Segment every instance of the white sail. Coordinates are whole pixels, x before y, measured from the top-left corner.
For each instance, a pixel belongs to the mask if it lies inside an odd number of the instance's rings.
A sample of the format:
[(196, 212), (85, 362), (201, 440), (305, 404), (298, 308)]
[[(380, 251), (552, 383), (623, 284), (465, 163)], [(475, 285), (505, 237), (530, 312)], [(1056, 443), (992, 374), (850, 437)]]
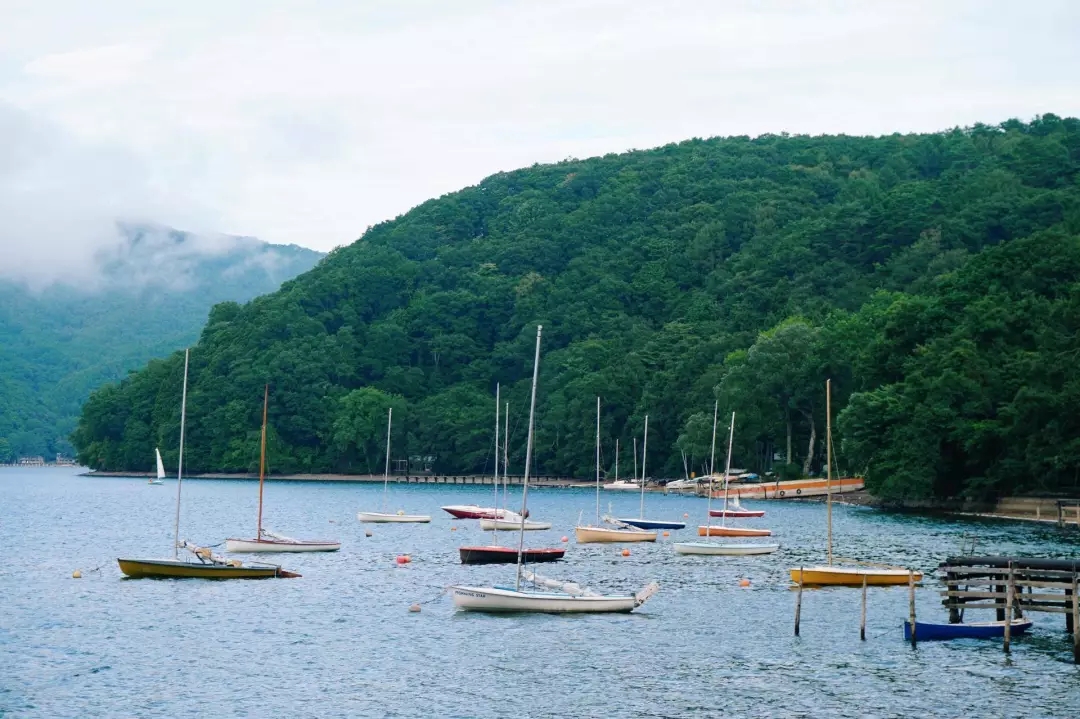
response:
[(155, 448), (156, 456), (157, 479), (162, 480), (165, 478), (165, 471), (161, 455), (159, 449)]

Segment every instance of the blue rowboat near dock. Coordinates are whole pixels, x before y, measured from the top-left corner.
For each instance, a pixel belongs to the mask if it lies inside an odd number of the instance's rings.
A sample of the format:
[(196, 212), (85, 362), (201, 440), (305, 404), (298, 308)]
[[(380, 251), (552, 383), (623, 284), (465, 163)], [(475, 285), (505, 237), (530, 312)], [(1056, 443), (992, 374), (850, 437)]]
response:
[(687, 525), (683, 522), (678, 522), (658, 520), (653, 520), (637, 518), (619, 518), (618, 521), (641, 529), (683, 529)]
[[(959, 639), (964, 638), (1004, 638), (1005, 621), (999, 621), (964, 623), (929, 623), (916, 621), (916, 641)], [(1033, 625), (1030, 619), (1013, 619), (1010, 632), (1013, 636), (1025, 633)], [(911, 640), (911, 626), (909, 621), (904, 621), (904, 640)]]

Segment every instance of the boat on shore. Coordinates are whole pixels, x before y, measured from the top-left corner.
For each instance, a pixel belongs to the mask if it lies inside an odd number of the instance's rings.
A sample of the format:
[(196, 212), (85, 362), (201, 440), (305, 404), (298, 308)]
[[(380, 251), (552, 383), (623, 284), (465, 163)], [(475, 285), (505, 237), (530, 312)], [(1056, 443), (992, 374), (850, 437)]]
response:
[(620, 491), (638, 491), (642, 488), (638, 482), (626, 480), (617, 480), (610, 483), (602, 484), (603, 490)]
[(738, 499), (792, 499), (821, 496), (829, 494), (840, 495), (865, 489), (865, 480), (859, 477), (845, 477), (832, 479), (810, 479), (790, 480), (761, 483), (737, 483), (730, 485), (729, 494)]
[[(964, 623), (932, 623), (915, 621), (917, 641), (936, 640), (945, 640), (969, 638), (1004, 638), (1006, 620)], [(1010, 627), (1010, 635), (1014, 636), (1026, 633), (1034, 625), (1030, 619), (1018, 618), (1012, 620)], [(904, 640), (911, 641), (911, 626), (910, 621), (903, 621)]]

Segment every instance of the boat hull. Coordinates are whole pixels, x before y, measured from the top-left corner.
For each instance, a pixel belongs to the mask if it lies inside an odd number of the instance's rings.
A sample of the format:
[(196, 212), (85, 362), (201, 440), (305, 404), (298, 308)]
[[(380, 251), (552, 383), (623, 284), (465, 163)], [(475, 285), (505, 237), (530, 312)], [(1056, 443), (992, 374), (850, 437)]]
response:
[(765, 510), (731, 510), (715, 509), (709, 511), (709, 516), (714, 517), (743, 518), (755, 518), (765, 516)]
[(360, 522), (367, 523), (429, 523), (432, 518), (428, 515), (418, 515), (396, 514), (373, 512), (358, 512), (357, 517)]
[[(998, 621), (971, 623), (943, 624), (920, 622), (916, 621), (916, 641), (959, 639), (964, 638), (1003, 638), (1006, 621)], [(1032, 621), (1028, 619), (1014, 619), (1011, 624), (1010, 635), (1019, 635), (1025, 633), (1032, 625)], [(909, 621), (905, 621), (903, 627), (905, 640), (911, 640), (911, 626)]]
[(477, 505), (448, 505), (440, 508), (458, 519), (502, 519), (507, 517), (507, 510), (488, 507), (481, 507)]
[[(904, 569), (861, 568), (820, 566), (818, 567), (795, 568), (789, 569), (791, 581), (797, 584), (801, 581), (804, 585), (815, 586), (861, 586), (864, 579), (869, 586), (885, 586), (906, 585), (909, 581), (909, 571)], [(914, 571), (914, 581), (919, 582), (923, 576), (921, 572)]]
[(163, 485), (165, 481), (156, 479), (152, 479), (148, 481), (149, 486), (150, 485)]
[(499, 613), (629, 613), (638, 605), (635, 596), (577, 597), (563, 594), (515, 591), (507, 588), (451, 586), (453, 602), (460, 610)]
[(643, 529), (683, 529), (687, 525), (683, 522), (677, 522), (660, 520), (638, 519), (627, 519), (619, 518), (618, 521)]
[(698, 526), (698, 536), (721, 536), (744, 537), (756, 537), (771, 536), (771, 530), (767, 529), (761, 529), (737, 527), (715, 526), (712, 525), (708, 526)]
[(705, 542), (680, 542), (672, 544), (678, 554), (691, 555), (740, 556), (760, 555), (774, 553), (779, 549), (780, 544), (729, 544)]
[(216, 579), (256, 579), (282, 577), (299, 577), (296, 573), (286, 572), (275, 566), (255, 567), (233, 567), (216, 564), (203, 564), (178, 560), (153, 560), (125, 559), (119, 558), (118, 562), (121, 570), (126, 576), (133, 578), (193, 578)]
[(549, 522), (538, 522), (526, 520), (523, 527), (520, 518), (516, 520), (512, 519), (480, 519), (479, 523), (482, 530), (489, 531), (518, 531), (523, 528), (527, 531), (534, 531), (551, 529), (552, 524)]
[(575, 527), (575, 535), (577, 543), (611, 543), (634, 542), (655, 542), (658, 534), (654, 531), (633, 530), (599, 527)]
[[(728, 491), (729, 496), (741, 499), (789, 499), (827, 495), (829, 483), (827, 479), (806, 479), (764, 483), (745, 484), (741, 483), (729, 484)], [(863, 479), (855, 477), (837, 478), (831, 481), (831, 492), (834, 496), (864, 489), (865, 483)], [(713, 499), (723, 499), (723, 489), (714, 489)]]
[(300, 541), (289, 541), (245, 539), (230, 539), (226, 539), (226, 551), (230, 553), (290, 553), (339, 551), (341, 542), (327, 540), (323, 541), (314, 540)]
[[(517, 550), (509, 547), (491, 546), (459, 547), (460, 560), (462, 564), (513, 564), (517, 562)], [(551, 562), (564, 558), (565, 550), (560, 548), (541, 548), (539, 549), (524, 549), (522, 553), (524, 562), (532, 563)]]
[(602, 485), (604, 490), (615, 491), (634, 491), (636, 492), (641, 490), (640, 484), (630, 482), (618, 481)]

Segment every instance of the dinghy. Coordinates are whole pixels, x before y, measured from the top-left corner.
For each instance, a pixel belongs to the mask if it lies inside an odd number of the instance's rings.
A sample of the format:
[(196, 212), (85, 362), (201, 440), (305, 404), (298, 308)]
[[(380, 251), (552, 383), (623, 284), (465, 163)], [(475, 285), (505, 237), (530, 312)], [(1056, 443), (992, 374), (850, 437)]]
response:
[(510, 511), (506, 511), (505, 518), (497, 519), (483, 519), (479, 520), (480, 528), (485, 531), (517, 531), (521, 529), (527, 531), (546, 530), (552, 527), (552, 522), (544, 522), (525, 519), (517, 513)]
[[(945, 640), (967, 638), (1000, 638), (1004, 637), (1006, 621), (997, 621), (962, 623), (931, 623), (916, 621), (916, 637), (918, 641), (934, 640)], [(1032, 620), (1021, 618), (1011, 620), (1010, 635), (1014, 636), (1026, 633), (1032, 626)], [(911, 641), (911, 626), (910, 621), (905, 621), (903, 627), (905, 641)]]
[(395, 513), (386, 512), (387, 496), (390, 458), (392, 419), (392, 406), (388, 411), (388, 425), (384, 477), (383, 512), (371, 512), (361, 511), (357, 513), (358, 521), (365, 523), (429, 523), (431, 519), (430, 515), (418, 515), (406, 514), (403, 510), (399, 510)]
[[(590, 613), (629, 612), (640, 606), (659, 589), (657, 583), (651, 583), (634, 595), (601, 595), (568, 583), (561, 583), (545, 580), (524, 569), (524, 531), (519, 531), (516, 578), (514, 587), (481, 587), (462, 585), (451, 586), (452, 599), (456, 607), (461, 610), (500, 613), (526, 613), (541, 612), (564, 613)], [(538, 326), (533, 370), (523, 487), (521, 519), (526, 514), (528, 487), (533, 449), (533, 435), (542, 327)], [(538, 591), (534, 587), (543, 586), (550, 588), (554, 584), (561, 592)], [(522, 590), (522, 578), (533, 583), (534, 590)]]
[(645, 469), (648, 433), (648, 415), (645, 415), (640, 484), (639, 518), (621, 518), (617, 520), (625, 525), (645, 530), (656, 529), (682, 529), (686, 526), (683, 522), (659, 520), (652, 520), (644, 518), (646, 476)]
[(747, 543), (681, 542), (672, 544), (678, 554), (691, 555), (743, 556), (769, 554), (777, 551), (780, 545), (776, 543), (767, 544), (763, 543), (755, 544)]
[(508, 510), (491, 507), (481, 507), (477, 505), (448, 505), (440, 508), (452, 516), (459, 519), (505, 519), (508, 515)]
[(771, 530), (767, 529), (763, 529), (709, 525), (702, 525), (698, 527), (698, 536), (720, 536), (743, 537), (758, 537), (771, 536)]
[[(514, 548), (495, 545), (485, 546), (464, 546), (459, 548), (460, 559), (462, 564), (493, 564), (500, 563), (507, 564), (516, 563), (518, 550)], [(522, 552), (523, 562), (530, 563), (550, 562), (562, 559), (565, 554), (565, 550), (561, 548), (524, 548)]]
[(156, 478), (151, 478), (147, 483), (151, 485), (164, 485), (165, 472), (160, 452), (158, 448), (155, 448), (156, 458), (156, 472), (157, 470)]

